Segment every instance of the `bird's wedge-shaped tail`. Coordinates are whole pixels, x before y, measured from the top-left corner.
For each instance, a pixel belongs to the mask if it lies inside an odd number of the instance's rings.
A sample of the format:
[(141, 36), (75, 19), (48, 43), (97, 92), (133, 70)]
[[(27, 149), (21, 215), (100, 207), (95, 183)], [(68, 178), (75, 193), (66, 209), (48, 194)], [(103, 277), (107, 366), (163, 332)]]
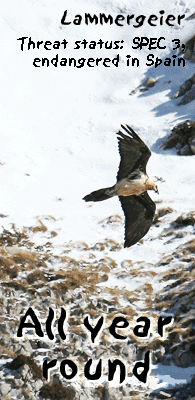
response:
[(114, 196), (115, 195), (114, 190), (114, 185), (113, 187), (103, 188), (92, 192), (84, 197), (83, 200), (87, 201), (85, 202), (91, 201), (96, 202), (105, 200), (110, 198)]

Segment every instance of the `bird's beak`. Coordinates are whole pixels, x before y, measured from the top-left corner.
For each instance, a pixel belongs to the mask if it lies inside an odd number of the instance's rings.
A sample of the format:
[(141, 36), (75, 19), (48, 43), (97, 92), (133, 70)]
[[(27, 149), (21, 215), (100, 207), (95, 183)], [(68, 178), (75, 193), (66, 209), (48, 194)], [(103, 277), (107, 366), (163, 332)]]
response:
[(155, 193), (159, 194), (159, 192), (157, 187), (156, 185), (155, 192)]

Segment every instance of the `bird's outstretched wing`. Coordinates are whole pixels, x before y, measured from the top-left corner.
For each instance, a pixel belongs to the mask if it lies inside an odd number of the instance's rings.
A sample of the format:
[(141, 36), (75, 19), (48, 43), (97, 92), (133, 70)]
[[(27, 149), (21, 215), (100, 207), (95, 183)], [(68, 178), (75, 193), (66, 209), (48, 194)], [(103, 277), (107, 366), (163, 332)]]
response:
[(118, 146), (121, 159), (117, 176), (117, 181), (127, 177), (131, 173), (137, 169), (138, 169), (146, 174), (146, 165), (148, 160), (151, 155), (150, 149), (146, 145), (134, 131), (132, 128), (127, 125), (126, 126), (120, 125), (128, 135), (124, 134), (120, 131), (117, 133), (118, 137), (117, 137), (119, 142)]
[(119, 196), (120, 202), (125, 215), (125, 240), (124, 247), (129, 247), (133, 245), (139, 241), (142, 237), (146, 235), (152, 223), (155, 212), (156, 207), (154, 202), (152, 201), (147, 192), (145, 192), (138, 196)]

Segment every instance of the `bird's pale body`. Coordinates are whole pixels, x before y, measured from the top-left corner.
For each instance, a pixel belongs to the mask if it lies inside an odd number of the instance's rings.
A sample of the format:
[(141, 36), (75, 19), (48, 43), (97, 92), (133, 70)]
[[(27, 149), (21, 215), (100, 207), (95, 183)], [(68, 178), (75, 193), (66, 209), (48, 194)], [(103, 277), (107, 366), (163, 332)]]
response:
[(131, 180), (128, 178), (121, 179), (121, 180), (117, 182), (113, 188), (113, 194), (117, 195), (118, 196), (126, 196), (137, 195), (137, 196), (144, 192), (148, 190), (157, 190), (156, 185), (146, 174), (142, 173), (141, 173), (139, 177), (136, 179)]

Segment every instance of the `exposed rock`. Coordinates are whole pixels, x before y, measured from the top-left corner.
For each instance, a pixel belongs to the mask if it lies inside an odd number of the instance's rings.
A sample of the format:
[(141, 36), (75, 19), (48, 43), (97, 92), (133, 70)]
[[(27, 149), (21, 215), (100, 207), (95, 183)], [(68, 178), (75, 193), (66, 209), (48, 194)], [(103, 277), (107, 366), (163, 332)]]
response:
[(195, 85), (193, 85), (191, 90), (188, 91), (187, 94), (186, 93), (178, 104), (177, 104), (178, 106), (187, 104), (193, 100), (195, 99)]
[[(103, 383), (89, 386), (83, 374), (85, 364), (90, 359), (103, 359), (104, 376), (107, 376), (107, 359), (122, 359), (128, 367), (128, 379), (132, 378), (132, 368), (135, 362), (143, 359), (146, 348), (151, 350), (152, 363), (169, 364), (173, 362), (181, 367), (194, 365), (195, 359), (195, 339), (194, 324), (195, 314), (192, 306), (195, 301), (195, 240), (190, 240), (169, 254), (164, 254), (158, 264), (149, 264), (145, 261), (133, 261), (129, 258), (117, 261), (119, 243), (106, 239), (94, 246), (80, 242), (64, 244), (62, 255), (48, 254), (46, 245), (36, 251), (26, 232), (25, 238), (16, 231), (16, 237), (7, 231), (1, 236), (2, 246), (0, 250), (1, 272), (0, 295), (1, 316), (0, 327), (0, 352), (7, 361), (0, 365), (0, 397), (4, 400), (15, 398), (22, 400), (58, 399), (91, 400), (116, 400), (120, 399), (139, 400), (170, 398), (178, 400), (191, 399), (193, 381), (184, 390), (179, 388), (172, 394), (171, 389), (162, 390), (153, 396), (150, 388), (144, 388), (140, 391), (130, 383), (117, 387), (112, 387), (106, 379)], [(133, 332), (133, 328), (142, 312), (152, 319), (152, 326), (156, 328), (160, 313), (173, 314), (175, 319), (173, 326), (170, 326), (167, 338), (162, 340), (151, 332), (150, 340), (137, 338)], [(26, 326), (23, 337), (17, 340), (16, 335), (20, 319), (25, 313), (29, 306), (33, 308), (40, 319), (44, 335), (41, 339)], [(99, 343), (92, 344), (82, 324), (87, 313), (90, 317), (93, 325), (102, 314), (105, 318), (105, 326), (101, 333)], [(74, 360), (78, 367), (79, 372), (77, 381), (67, 382), (60, 373), (60, 362), (64, 359)], [(116, 316), (122, 316), (129, 322), (129, 326), (120, 332), (128, 338), (124, 342), (116, 340), (110, 335), (109, 327)], [(178, 232), (187, 226), (194, 226), (195, 212), (181, 215), (173, 223), (172, 230)], [(56, 320), (53, 324), (55, 340), (48, 340), (45, 326), (50, 306), (56, 310)], [(68, 308), (68, 323), (65, 329), (68, 340), (61, 340), (58, 329), (61, 307)], [(42, 365), (46, 358), (50, 361), (57, 359), (58, 363), (55, 370), (51, 370), (50, 384), (44, 379)], [(169, 207), (158, 209), (157, 221), (173, 211)], [(136, 289), (130, 289), (128, 285), (120, 286), (118, 282), (132, 283), (135, 279), (135, 284), (142, 282)], [(104, 223), (121, 224), (120, 218), (114, 216)], [(114, 286), (104, 286), (106, 279), (113, 278)], [(12, 241), (12, 250), (4, 248), (3, 244)], [(158, 282), (163, 282), (163, 287), (158, 294)], [(48, 231), (40, 231), (41, 235), (48, 235)], [(103, 248), (105, 252), (96, 251)], [(114, 250), (116, 253), (107, 253)], [(10, 273), (13, 267), (14, 273)]]
[[(183, 83), (172, 97), (174, 99), (183, 96), (183, 98), (177, 104), (178, 106), (183, 105), (184, 105), (195, 99), (195, 74), (194, 74)], [(185, 47), (185, 51), (184, 58), (193, 62), (195, 62), (195, 36), (193, 36), (190, 40), (186, 42)]]
[(130, 95), (132, 95), (136, 93), (137, 91), (144, 92), (148, 90), (152, 87), (157, 83), (157, 79), (156, 79), (152, 77), (149, 77), (147, 78), (135, 89), (131, 91)]
[(195, 62), (195, 35), (193, 36), (189, 39), (186, 41), (185, 46), (185, 51), (184, 58), (193, 62)]
[(35, 362), (31, 357), (23, 355), (18, 355), (12, 362), (7, 364), (6, 367), (12, 370), (17, 370), (24, 366), (25, 364), (28, 365), (34, 377), (35, 378), (39, 379), (42, 375), (42, 371), (41, 369)]
[(190, 120), (186, 120), (186, 121), (179, 124), (174, 127), (173, 127), (171, 135), (163, 142), (162, 146), (165, 150), (174, 148), (174, 147), (178, 149), (178, 154), (181, 155), (191, 155), (195, 154), (195, 121)]
[[(192, 305), (195, 303), (195, 283), (193, 278), (195, 271), (194, 255), (195, 253), (195, 241), (191, 240), (185, 244), (177, 247), (172, 254), (172, 259), (169, 263), (173, 269), (166, 272), (163, 279), (165, 281), (171, 280), (173, 283), (168, 284), (164, 293), (159, 295), (157, 302), (157, 308), (166, 310), (174, 314), (174, 324), (169, 330), (169, 339), (165, 344), (165, 348), (166, 352), (163, 358), (164, 362), (167, 354), (169, 362), (171, 358), (178, 367), (187, 367), (195, 365), (195, 332), (194, 328), (195, 312)], [(181, 262), (182, 258), (185, 262)]]
[[(177, 98), (183, 96), (183, 98), (176, 104), (179, 106), (184, 105), (194, 100), (195, 98), (195, 74), (194, 74), (189, 78), (181, 85), (177, 91), (172, 97), (173, 98)], [(185, 48), (183, 50), (183, 46), (181, 47), (180, 52), (180, 53), (184, 51), (184, 58), (192, 62), (195, 62), (195, 35), (188, 39), (185, 44)], [(187, 20), (193, 19), (195, 14), (192, 14), (191, 16), (186, 19)]]
[(166, 391), (155, 392), (150, 395), (150, 399), (156, 400), (163, 399), (167, 399), (171, 398), (171, 400), (195, 400), (194, 394), (195, 392), (195, 387), (194, 378), (192, 378), (190, 382), (186, 384), (182, 385), (176, 385), (175, 387), (171, 388), (166, 388)]
[(191, 136), (193, 137), (189, 138), (189, 143), (190, 147), (194, 154), (195, 154), (195, 137)]
[(195, 18), (195, 13), (191, 14), (188, 18), (187, 16), (186, 20), (191, 20)]
[(40, 397), (44, 399), (59, 400), (74, 400), (75, 396), (74, 398), (75, 390), (74, 392), (67, 388), (62, 385), (60, 382), (58, 383), (47, 384), (42, 387), (39, 393)]
[(114, 214), (116, 215), (112, 215), (100, 221), (100, 224), (104, 227), (108, 226), (106, 225), (116, 226), (116, 227), (121, 225), (123, 223), (124, 219), (124, 218), (120, 216), (122, 215)]
[(195, 82), (195, 74), (193, 74), (192, 77), (191, 77), (184, 82), (180, 87), (176, 93), (171, 97), (173, 98), (177, 98), (183, 96), (185, 93), (191, 89)]
[(191, 225), (194, 226), (195, 224), (195, 211), (193, 211), (189, 213), (185, 213), (181, 215), (174, 221), (173, 221), (171, 225), (176, 229), (184, 227)]
[(179, 151), (179, 154), (182, 155), (193, 155), (193, 153), (189, 145), (187, 144), (185, 146), (184, 144), (184, 148), (183, 146)]
[(165, 207), (167, 208), (162, 208), (157, 211), (155, 215), (153, 223), (155, 224), (159, 224), (159, 221), (160, 223), (162, 217), (168, 214), (173, 212), (173, 209), (170, 207)]

